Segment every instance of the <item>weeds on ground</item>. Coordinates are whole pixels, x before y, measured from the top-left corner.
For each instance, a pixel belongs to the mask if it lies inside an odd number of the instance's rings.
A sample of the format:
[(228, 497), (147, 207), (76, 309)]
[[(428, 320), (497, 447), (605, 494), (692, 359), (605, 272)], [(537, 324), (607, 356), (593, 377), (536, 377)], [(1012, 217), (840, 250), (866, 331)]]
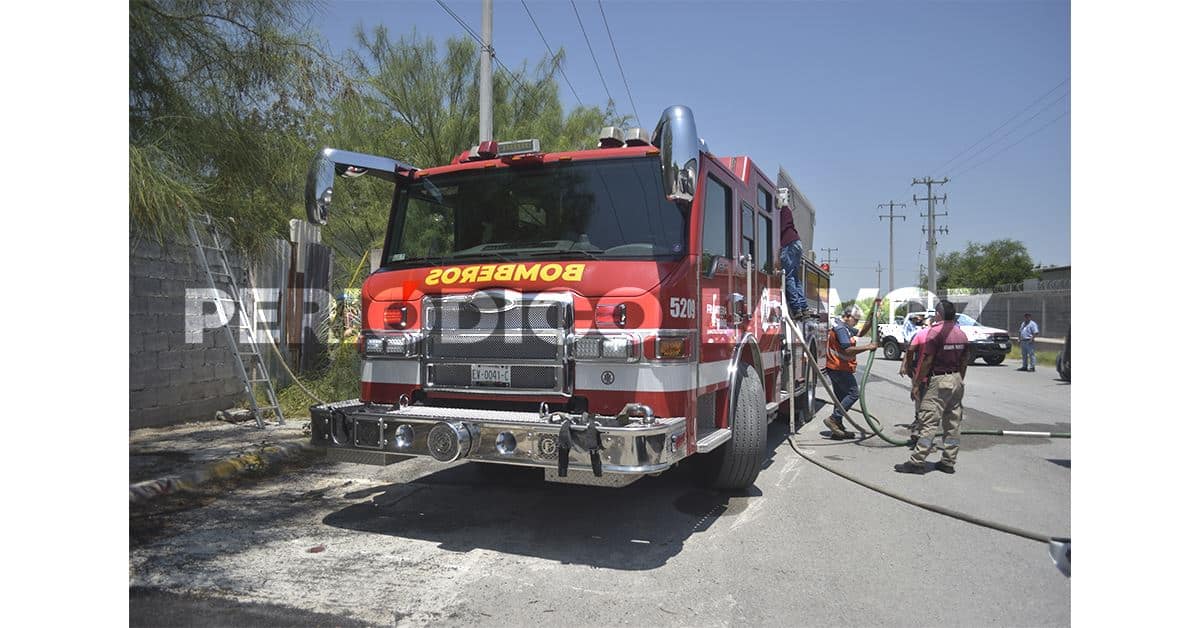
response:
[[(1036, 360), (1038, 364), (1046, 367), (1053, 368), (1057, 363), (1058, 352), (1054, 351), (1035, 351)], [(1020, 360), (1022, 356), (1019, 344), (1014, 344), (1005, 358), (1010, 359)]]
[[(330, 346), (328, 365), (321, 371), (300, 377), (301, 383), (324, 402), (332, 402), (359, 397), (360, 390), (361, 359), (353, 342)], [(282, 411), (286, 417), (309, 417), (308, 408), (316, 402), (294, 382), (276, 391)]]

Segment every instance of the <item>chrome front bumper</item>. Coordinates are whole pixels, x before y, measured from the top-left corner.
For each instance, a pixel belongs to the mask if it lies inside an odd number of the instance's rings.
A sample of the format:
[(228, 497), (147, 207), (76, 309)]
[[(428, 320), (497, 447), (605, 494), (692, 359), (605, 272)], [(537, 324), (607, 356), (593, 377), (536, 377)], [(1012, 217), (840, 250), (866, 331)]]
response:
[[(362, 462), (372, 461), (370, 456), (337, 454), (372, 453), (375, 462), (382, 464), (412, 455), (429, 456), (442, 461), (467, 460), (541, 467), (557, 469), (559, 459), (559, 441), (563, 420), (571, 421), (579, 429), (591, 421), (597, 421), (601, 447), (598, 451), (602, 473), (643, 474), (664, 471), (687, 455), (685, 417), (637, 419), (627, 425), (618, 425), (614, 417), (573, 415), (422, 406), (395, 407), (348, 400), (310, 407), (313, 446), (325, 448), (334, 457)], [(592, 471), (591, 454), (579, 432), (574, 432), (569, 455), (568, 469)]]

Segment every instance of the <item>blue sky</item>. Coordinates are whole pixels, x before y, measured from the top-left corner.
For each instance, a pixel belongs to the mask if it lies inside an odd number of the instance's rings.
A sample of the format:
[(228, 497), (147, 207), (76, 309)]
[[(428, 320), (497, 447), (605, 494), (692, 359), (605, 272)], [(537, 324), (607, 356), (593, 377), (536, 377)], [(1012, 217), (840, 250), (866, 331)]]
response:
[[(938, 219), (951, 233), (939, 236), (939, 252), (961, 249), (967, 242), (1009, 237), (1025, 242), (1035, 261), (1050, 265), (1070, 264), (1070, 114), (1070, 81), (1038, 100), (1070, 77), (1070, 4), (1062, 1), (900, 2), (678, 2), (605, 0), (604, 7), (642, 126), (650, 128), (667, 105), (686, 104), (695, 111), (701, 134), (718, 155), (748, 155), (771, 176), (783, 164), (817, 209), (815, 248), (836, 247), (833, 284), (844, 297), (876, 284), (876, 261), (883, 263), (882, 284), (887, 287), (887, 221), (879, 221), (877, 205), (892, 200), (906, 203), (907, 221), (896, 220), (896, 287), (913, 284), (926, 254), (913, 192), (924, 197), (924, 188), (910, 186), (913, 177), (952, 178), (938, 193), (947, 193), (949, 217)], [(415, 30), (438, 41), (465, 32), (434, 0), (379, 2), (334, 0), (317, 12), (311, 24), (336, 52), (353, 47), (353, 27), (384, 24), (395, 37)], [(565, 71), (584, 103), (602, 105), (607, 98), (569, 1), (526, 1), (552, 48), (566, 47)], [(495, 0), (494, 43), (498, 57), (514, 71), (526, 60), (536, 64), (547, 52), (519, 1)], [(609, 90), (620, 112), (633, 113), (595, 0), (575, 0)], [(481, 2), (447, 0), (447, 5), (479, 32)], [(947, 166), (941, 166), (1037, 100), (1029, 110)], [(560, 98), (568, 106), (576, 101), (560, 80)]]

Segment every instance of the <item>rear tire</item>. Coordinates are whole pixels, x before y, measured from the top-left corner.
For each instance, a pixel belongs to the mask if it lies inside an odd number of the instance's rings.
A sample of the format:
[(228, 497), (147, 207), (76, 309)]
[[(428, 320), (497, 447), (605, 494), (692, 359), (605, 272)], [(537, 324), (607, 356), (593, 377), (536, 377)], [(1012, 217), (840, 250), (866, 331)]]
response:
[(1004, 355), (999, 355), (997, 356), (985, 357), (984, 359), (987, 364), (993, 366), (999, 365), (1005, 360), (1006, 356)]
[(883, 341), (884, 357), (889, 360), (899, 360), (901, 355), (901, 350), (897, 341), (893, 338), (888, 337)]
[(732, 437), (716, 451), (705, 455), (709, 473), (709, 483), (713, 488), (738, 490), (750, 487), (754, 482), (761, 469), (767, 446), (767, 417), (765, 403), (765, 395), (759, 376), (754, 369), (742, 363), (739, 367), (739, 377), (734, 392), (734, 415), (731, 419)]

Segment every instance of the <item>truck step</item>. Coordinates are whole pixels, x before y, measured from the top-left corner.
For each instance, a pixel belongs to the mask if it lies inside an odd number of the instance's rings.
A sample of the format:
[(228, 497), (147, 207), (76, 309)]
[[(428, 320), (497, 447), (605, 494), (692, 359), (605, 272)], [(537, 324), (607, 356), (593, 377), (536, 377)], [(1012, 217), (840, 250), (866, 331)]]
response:
[(707, 453), (715, 449), (722, 444), (731, 439), (732, 435), (732, 431), (727, 428), (719, 428), (701, 435), (697, 440), (697, 451), (700, 453)]

